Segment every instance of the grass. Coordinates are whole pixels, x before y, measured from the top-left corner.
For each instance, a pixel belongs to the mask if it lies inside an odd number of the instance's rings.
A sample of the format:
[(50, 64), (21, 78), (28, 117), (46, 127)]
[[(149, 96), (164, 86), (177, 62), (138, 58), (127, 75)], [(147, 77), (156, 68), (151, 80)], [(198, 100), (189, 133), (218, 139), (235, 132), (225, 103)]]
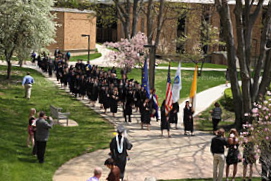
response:
[[(197, 92), (200, 92), (206, 89), (225, 83), (225, 81), (224, 72), (214, 71), (204, 71), (201, 76), (198, 77), (198, 87)], [(156, 92), (158, 96), (159, 100), (160, 105), (161, 104), (166, 94), (166, 92), (167, 70), (156, 70), (155, 75), (155, 84)], [(182, 81), (182, 89), (180, 93), (180, 97), (181, 97), (180, 101), (182, 101), (189, 96), (191, 84), (193, 77), (193, 71), (182, 71), (181, 79)], [(141, 82), (141, 69), (132, 69), (132, 71), (128, 74), (128, 78), (133, 78), (136, 80), (140, 80), (137, 82)], [(172, 82), (175, 75), (176, 70), (172, 70), (171, 72), (171, 76)], [(120, 70), (118, 70), (119, 74)]]
[[(0, 180), (7, 181), (21, 181), (25, 180), (34, 181), (51, 181), (54, 173), (62, 164), (75, 157), (85, 153), (94, 151), (98, 149), (107, 148), (112, 136), (113, 126), (106, 121), (104, 119), (75, 99), (67, 95), (64, 91), (60, 90), (52, 83), (44, 78), (41, 74), (33, 70), (16, 67), (12, 67), (12, 77), (10, 81), (5, 80), (6, 74), (6, 66), (0, 66), (0, 103), (1, 107), (0, 112), (1, 127), (0, 132), (0, 143), (1, 141), (0, 152), (1, 157), (0, 164)], [(35, 107), (38, 111), (43, 110), (49, 114), (49, 107), (50, 103), (56, 106), (62, 107), (64, 112), (71, 112), (70, 118), (77, 121), (79, 125), (78, 127), (62, 127), (56, 124), (50, 131), (50, 136), (47, 145), (44, 164), (38, 164), (36, 158), (31, 155), (31, 149), (26, 146), (28, 115), (30, 108)], [(32, 96), (29, 101), (23, 98), (24, 94), (24, 89), (21, 84), (22, 79), (28, 70), (37, 82), (33, 85)]]
[[(71, 56), (70, 61), (75, 61), (80, 60), (87, 61), (88, 59), (88, 55), (80, 55), (76, 56)], [(92, 60), (100, 57), (103, 55), (100, 53), (92, 53), (94, 54), (90, 54), (90, 60)]]
[[(203, 66), (203, 68), (219, 68), (217, 69), (221, 68), (226, 69), (227, 67), (226, 65), (222, 65), (209, 63), (204, 63)], [(182, 61), (181, 66), (184, 67), (195, 67), (195, 64), (193, 63), (183, 63)], [(168, 66), (169, 63), (167, 62), (163, 62), (157, 65), (160, 67), (163, 66)], [(178, 67), (178, 64), (180, 63), (176, 62), (172, 62), (170, 63), (171, 67)], [(199, 68), (201, 67), (201, 63), (198, 64)]]

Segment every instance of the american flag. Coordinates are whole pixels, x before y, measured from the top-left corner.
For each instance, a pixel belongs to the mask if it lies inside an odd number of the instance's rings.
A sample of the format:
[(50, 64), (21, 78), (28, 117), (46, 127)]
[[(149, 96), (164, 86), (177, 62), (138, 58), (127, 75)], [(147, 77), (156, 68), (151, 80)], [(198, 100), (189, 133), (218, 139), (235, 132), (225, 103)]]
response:
[(166, 92), (165, 107), (165, 111), (166, 115), (168, 115), (172, 108), (172, 104), (173, 100), (172, 99), (172, 89), (171, 85), (170, 72), (170, 66), (169, 64), (168, 70), (167, 83)]

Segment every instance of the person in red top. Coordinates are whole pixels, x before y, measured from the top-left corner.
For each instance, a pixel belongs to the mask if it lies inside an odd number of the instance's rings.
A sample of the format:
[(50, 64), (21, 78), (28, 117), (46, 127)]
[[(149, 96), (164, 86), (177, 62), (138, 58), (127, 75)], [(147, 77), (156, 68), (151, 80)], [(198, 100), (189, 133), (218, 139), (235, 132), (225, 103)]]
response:
[(104, 165), (106, 165), (110, 170), (110, 172), (107, 178), (106, 179), (106, 180), (111, 181), (119, 181), (120, 179), (120, 171), (119, 167), (114, 164), (114, 160), (112, 158), (108, 158), (105, 162)]
[(31, 144), (33, 148), (35, 143), (34, 138), (34, 129), (32, 125), (36, 118), (35, 119), (36, 110), (35, 108), (31, 108), (30, 110), (28, 124), (27, 132), (28, 130), (27, 145), (28, 147), (32, 147), (29, 145)]

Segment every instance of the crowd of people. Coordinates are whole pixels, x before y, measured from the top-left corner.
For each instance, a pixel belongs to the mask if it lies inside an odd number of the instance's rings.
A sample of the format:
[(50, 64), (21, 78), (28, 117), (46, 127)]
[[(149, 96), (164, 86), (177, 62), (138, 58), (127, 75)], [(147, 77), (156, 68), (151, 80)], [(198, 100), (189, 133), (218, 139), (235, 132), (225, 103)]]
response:
[[(251, 141), (251, 135), (248, 135), (246, 141), (242, 143), (243, 148), (243, 154), (241, 154), (239, 150), (240, 142), (238, 138), (238, 131), (234, 128), (231, 129), (227, 138), (225, 136), (225, 129), (221, 128), (216, 131), (216, 136), (212, 139), (211, 144), (211, 151), (213, 155), (213, 181), (222, 181), (224, 172), (225, 163), (226, 161), (226, 181), (229, 181), (230, 172), (230, 166), (233, 165), (233, 171), (231, 180), (234, 181), (237, 173), (237, 166), (239, 162), (243, 162), (243, 181), (251, 181), (253, 173), (253, 166), (256, 162), (256, 153), (254, 149), (254, 145)], [(226, 157), (224, 153), (226, 147), (228, 149)], [(249, 166), (249, 173), (247, 176), (248, 168)]]
[(28, 133), (27, 141), (27, 145), (28, 147), (32, 147), (32, 154), (38, 158), (39, 163), (44, 163), (44, 158), (46, 149), (46, 145), (49, 137), (49, 130), (53, 125), (53, 121), (51, 117), (47, 116), (46, 115), (44, 111), (41, 111), (37, 114), (39, 114), (38, 118), (36, 118), (36, 109), (31, 107), (29, 115), (27, 131)]
[[(106, 115), (109, 111), (114, 118), (118, 110), (118, 106), (122, 108), (124, 118), (125, 122), (132, 122), (131, 116), (133, 113), (133, 109), (140, 113), (141, 125), (142, 130), (146, 126), (148, 131), (150, 128), (151, 117), (157, 121), (161, 120), (159, 108), (158, 97), (155, 89), (151, 89), (149, 97), (148, 96), (144, 86), (134, 79), (128, 79), (126, 69), (121, 70), (119, 75), (115, 67), (110, 68), (106, 71), (103, 67), (99, 67), (95, 65), (91, 65), (89, 61), (85, 64), (82, 60), (78, 60), (74, 66), (69, 64), (69, 58), (66, 58), (67, 56), (56, 50), (54, 60), (44, 54), (43, 58), (39, 58), (38, 65), (43, 72), (47, 72), (49, 76), (52, 76), (54, 72), (56, 78), (63, 88), (68, 88), (70, 92), (74, 97), (78, 97), (82, 99), (88, 99), (90, 104), (94, 107), (97, 102)], [(162, 118), (167, 122), (175, 124), (175, 128), (177, 129), (179, 107), (178, 102), (175, 102), (171, 111), (166, 117), (168, 118)], [(191, 126), (192, 115), (185, 119), (191, 127), (187, 128), (193, 133)], [(161, 125), (161, 130), (168, 129), (163, 122)]]

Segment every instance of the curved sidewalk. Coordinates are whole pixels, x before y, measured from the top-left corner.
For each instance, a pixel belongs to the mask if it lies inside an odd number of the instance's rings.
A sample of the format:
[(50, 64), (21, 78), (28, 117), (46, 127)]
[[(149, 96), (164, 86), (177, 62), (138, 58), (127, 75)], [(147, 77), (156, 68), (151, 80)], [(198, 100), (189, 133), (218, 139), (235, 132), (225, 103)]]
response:
[[(162, 138), (159, 123), (152, 119), (150, 131), (140, 129), (140, 117), (138, 113), (133, 113), (132, 123), (125, 123), (120, 108), (116, 117), (107, 116), (108, 119), (116, 124), (123, 124), (128, 131), (128, 137), (134, 146), (132, 150), (129, 153), (131, 160), (127, 162), (125, 177), (126, 180), (133, 181), (142, 181), (147, 177), (152, 176), (161, 179), (199, 178), (212, 178), (212, 156), (210, 152), (210, 141), (213, 135), (198, 131), (195, 132), (196, 136), (184, 136), (182, 124), (180, 120), (178, 126), (179, 129), (171, 129), (172, 138), (168, 138), (165, 130)], [(104, 173), (101, 180), (105, 180), (109, 170), (103, 166), (104, 161), (108, 158), (109, 149), (105, 149), (85, 154), (76, 158), (72, 159), (60, 167), (56, 172), (53, 178), (54, 181), (83, 181), (92, 175), (93, 168), (100, 165), (103, 169)], [(200, 109), (196, 111), (200, 112), (205, 109), (217, 99), (221, 96), (225, 89), (225, 85), (221, 85), (197, 94), (197, 104)], [(94, 110), (102, 115), (103, 115), (97, 106)], [(182, 117), (182, 111), (180, 111), (179, 117), (179, 121)], [(180, 106), (180, 110), (184, 108), (183, 103)]]

